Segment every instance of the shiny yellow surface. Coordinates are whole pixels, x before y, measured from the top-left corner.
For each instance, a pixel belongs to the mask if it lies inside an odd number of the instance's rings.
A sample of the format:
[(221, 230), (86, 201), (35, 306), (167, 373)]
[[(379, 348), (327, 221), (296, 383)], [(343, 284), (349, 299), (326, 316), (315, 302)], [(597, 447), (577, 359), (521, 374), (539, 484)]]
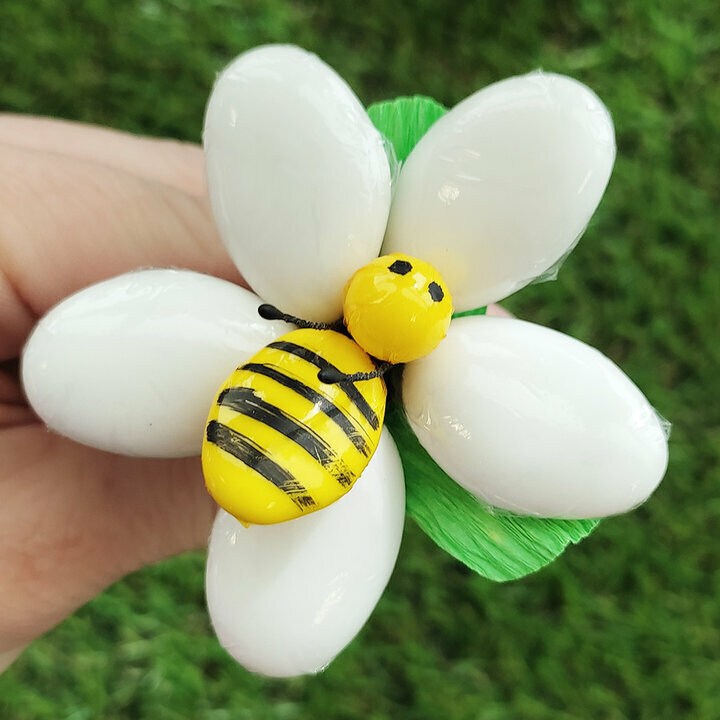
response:
[[(403, 363), (417, 359), (431, 352), (446, 335), (453, 311), (451, 296), (441, 276), (429, 263), (398, 253), (379, 257), (356, 272), (346, 286), (343, 307), (345, 322), (352, 336), (365, 351), (376, 358), (394, 363)], [(432, 283), (442, 291), (442, 299), (434, 300), (430, 290)], [(404, 272), (393, 272), (392, 265)]]
[[(367, 404), (365, 412), (374, 416), (375, 428), (341, 384), (323, 384), (317, 379), (318, 366), (301, 355), (318, 355), (345, 373), (368, 372), (374, 369), (372, 359), (346, 335), (327, 330), (300, 329), (289, 333), (263, 349), (231, 375), (221, 388), (210, 412), (202, 452), (202, 462), (207, 488), (218, 504), (242, 522), (252, 524), (272, 524), (292, 519), (329, 505), (349, 490), (365, 468), (378, 443), (385, 411), (386, 389), (380, 378), (352, 383)], [(222, 433), (237, 438), (242, 448), (250, 446), (259, 463), (240, 458), (222, 447), (223, 442), (212, 434), (219, 426)], [(292, 478), (280, 487), (266, 476)], [(294, 353), (273, 345), (289, 344), (301, 349)], [(235, 398), (246, 404), (239, 410), (228, 405)]]

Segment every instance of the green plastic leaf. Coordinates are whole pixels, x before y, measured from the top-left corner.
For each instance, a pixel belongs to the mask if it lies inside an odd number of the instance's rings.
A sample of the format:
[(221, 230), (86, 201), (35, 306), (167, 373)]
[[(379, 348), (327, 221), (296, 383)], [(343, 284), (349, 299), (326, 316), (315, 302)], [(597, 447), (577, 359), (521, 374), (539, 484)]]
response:
[(392, 100), (377, 103), (370, 106), (367, 111), (374, 125), (393, 145), (397, 159), (401, 162), (405, 161), (410, 152), (420, 139), (434, 123), (438, 119), (447, 112), (446, 108), (432, 98), (421, 96), (403, 97)]
[[(560, 555), (569, 544), (579, 542), (597, 526), (598, 520), (556, 520), (522, 516), (488, 507), (452, 480), (432, 459), (421, 445), (409, 425), (399, 399), (399, 376), (390, 376), (391, 391), (385, 422), (392, 434), (400, 453), (406, 480), (408, 513), (439, 546), (482, 576), (498, 582), (516, 579), (538, 570)], [(403, 162), (421, 137), (447, 109), (429, 97), (415, 96), (375, 104), (367, 110), (377, 129), (393, 144), (398, 161)], [(457, 313), (453, 317), (485, 314), (485, 307)]]
[(454, 313), (452, 316), (453, 319), (470, 316), (481, 315), (485, 315), (487, 311), (487, 307), (483, 307), (475, 309)]

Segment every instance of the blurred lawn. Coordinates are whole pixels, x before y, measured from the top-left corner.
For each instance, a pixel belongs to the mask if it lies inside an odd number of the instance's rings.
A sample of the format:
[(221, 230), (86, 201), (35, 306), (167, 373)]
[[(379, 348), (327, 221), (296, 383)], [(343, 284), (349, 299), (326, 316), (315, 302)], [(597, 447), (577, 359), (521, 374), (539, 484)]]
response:
[(652, 501), (632, 515), (604, 522), (594, 535), (543, 572), (511, 585), (494, 585), (469, 574), (409, 524), (394, 577), (378, 609), (356, 642), (320, 677), (281, 682), (257, 679), (230, 662), (212, 638), (203, 606), (203, 557), (192, 554), (138, 573), (109, 590), (32, 647), (0, 681), (0, 717), (15, 720), (110, 718), (171, 719), (405, 718), (455, 720), (521, 718), (720, 718), (720, 281), (720, 175), (720, 25), (716, 0), (608, 3), (601, 0), (542, 3), (534, 0), (480, 3), (374, 0), (357, 4), (290, 0), (247, 2), (224, 0), (84, 0), (0, 0), (0, 108), (100, 123), (139, 132), (197, 140), (212, 76), (237, 53), (262, 42), (294, 42), (317, 52), (347, 79), (364, 102), (421, 92), (450, 105), (487, 83), (538, 67), (572, 75), (592, 86), (614, 113), (620, 153), (606, 196), (588, 231), (554, 283), (531, 287), (507, 303), (516, 313), (588, 341), (616, 360), (674, 424), (669, 474)]

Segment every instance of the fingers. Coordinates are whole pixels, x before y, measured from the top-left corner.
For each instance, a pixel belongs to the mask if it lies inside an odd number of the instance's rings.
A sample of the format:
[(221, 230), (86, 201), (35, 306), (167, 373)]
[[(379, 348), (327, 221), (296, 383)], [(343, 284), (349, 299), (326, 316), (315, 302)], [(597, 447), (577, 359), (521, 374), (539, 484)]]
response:
[(0, 595), (0, 663), (7, 664), (21, 648), (116, 579), (144, 565), (205, 542), (215, 508), (204, 489), (197, 459), (164, 461), (124, 458), (85, 448), (46, 432), (22, 405), (10, 358), (16, 357), (36, 318), (63, 297), (93, 282), (142, 266), (181, 266), (238, 281), (242, 280), (219, 243), (203, 193), (198, 150), (68, 125), (1, 118), (0, 131), (25, 148), (0, 145), (0, 403), (0, 496), (0, 587), (13, 589)]
[(75, 155), (56, 151), (57, 133), (34, 141), (43, 151), (0, 145), (0, 360), (3, 364), (0, 379), (0, 497), (0, 587), (13, 589), (0, 595), (0, 653), (15, 651), (49, 628), (110, 583), (141, 566), (205, 543), (215, 508), (205, 491), (197, 459), (158, 461), (120, 457), (82, 447), (45, 431), (18, 401), (18, 391), (8, 359), (16, 357), (35, 320), (57, 301), (93, 282), (143, 266), (182, 266), (240, 282), (241, 278), (221, 246), (206, 201), (189, 191), (185, 180), (176, 183), (140, 163), (138, 157), (106, 154), (102, 163), (78, 156), (89, 150), (77, 146), (80, 136), (60, 138)]
[(203, 151), (199, 146), (172, 140), (141, 137), (116, 130), (55, 119), (0, 113), (0, 143), (28, 150), (55, 153), (91, 162), (129, 173), (144, 179), (165, 184), (192, 195), (202, 196), (206, 194)]
[(3, 459), (3, 472), (0, 478), (0, 587), (13, 591), (0, 593), (0, 654), (25, 645), (50, 628), (115, 580), (145, 565), (177, 553), (205, 544), (216, 508), (205, 491), (198, 458), (166, 461), (127, 458), (89, 449), (53, 435), (37, 425), (0, 432), (0, 455)]
[(35, 320), (61, 299), (89, 284), (142, 266), (183, 267), (243, 282), (219, 240), (208, 204), (204, 200), (160, 183), (140, 178), (126, 172), (78, 159), (0, 146), (0, 348), (0, 361), (16, 356)]

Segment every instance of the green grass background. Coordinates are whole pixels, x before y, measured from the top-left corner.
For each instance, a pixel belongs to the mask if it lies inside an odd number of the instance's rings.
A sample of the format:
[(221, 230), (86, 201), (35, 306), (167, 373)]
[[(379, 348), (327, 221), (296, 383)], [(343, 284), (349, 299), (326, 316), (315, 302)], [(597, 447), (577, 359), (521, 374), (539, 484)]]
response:
[(232, 663), (213, 641), (203, 606), (203, 556), (188, 555), (138, 573), (111, 588), (37, 643), (0, 680), (0, 716), (4, 719), (175, 718), (283, 720), (329, 718), (376, 720), (391, 718), (458, 720), (520, 718), (720, 718), (720, 284), (720, 175), (720, 26), (716, 0), (636, 2), (510, 0), (483, 3), (370, 0), (366, 2), (185, 0), (0, 0), (0, 108), (96, 122), (139, 132), (199, 140), (205, 98), (216, 72), (237, 53), (262, 42), (294, 42), (317, 52), (347, 79), (364, 102), (421, 92), (450, 105), (487, 83), (539, 67), (572, 75), (592, 86), (612, 111), (617, 129), (618, 160), (605, 198), (585, 236), (554, 282), (528, 288), (507, 303), (514, 312), (592, 343), (618, 362), (674, 424), (668, 477), (653, 498), (635, 514), (603, 522), (593, 536), (545, 570), (520, 582), (498, 586), (471, 575), (408, 523), (395, 575), (376, 612), (355, 642), (319, 677), (274, 682), (254, 677)]

